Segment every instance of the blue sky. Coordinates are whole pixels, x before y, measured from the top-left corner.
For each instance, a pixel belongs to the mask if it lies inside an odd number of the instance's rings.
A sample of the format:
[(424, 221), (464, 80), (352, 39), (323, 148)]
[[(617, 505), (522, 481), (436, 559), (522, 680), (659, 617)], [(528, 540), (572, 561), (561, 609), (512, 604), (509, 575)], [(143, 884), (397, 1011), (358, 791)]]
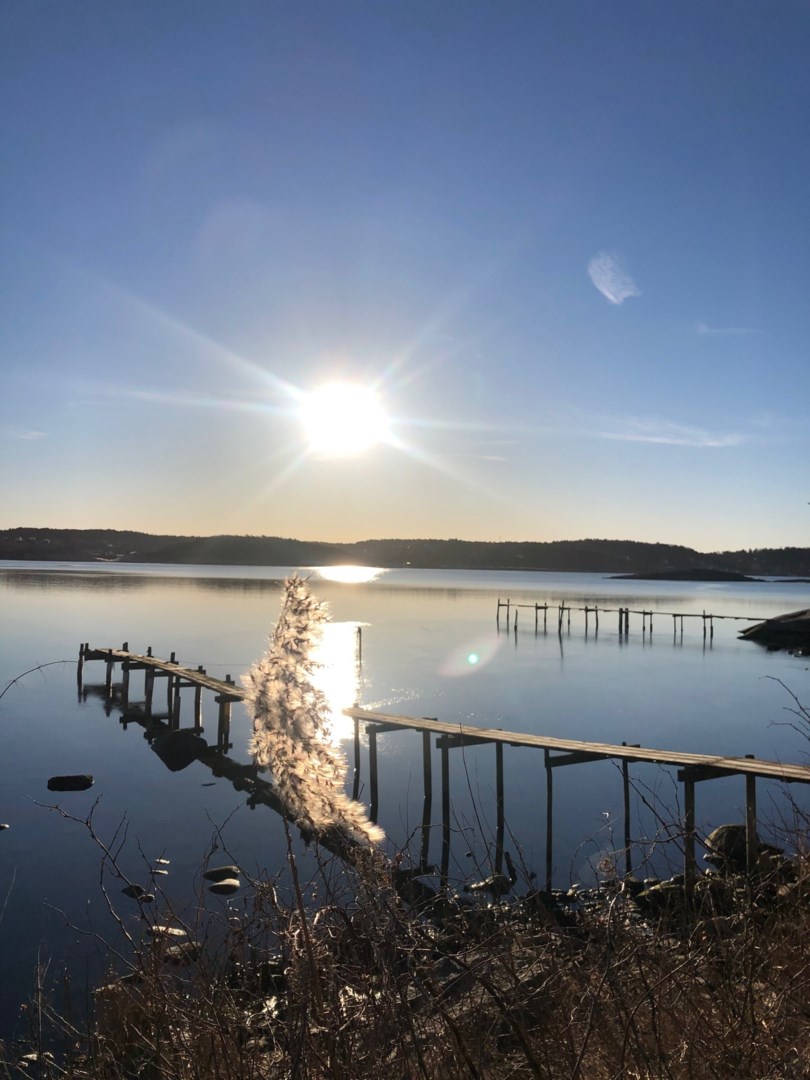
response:
[[(255, 533), (329, 540), (408, 536), (536, 540), (612, 537), (682, 543), (704, 550), (810, 544), (810, 302), (810, 63), (810, 9), (805, 2), (545, 2), (182, 0), (6, 0), (0, 20), (0, 113), (2, 120), (0, 499), (2, 525), (135, 528), (168, 533)], [(388, 437), (353, 457), (311, 453), (301, 415), (309, 394), (337, 379), (374, 389), (389, 419)]]

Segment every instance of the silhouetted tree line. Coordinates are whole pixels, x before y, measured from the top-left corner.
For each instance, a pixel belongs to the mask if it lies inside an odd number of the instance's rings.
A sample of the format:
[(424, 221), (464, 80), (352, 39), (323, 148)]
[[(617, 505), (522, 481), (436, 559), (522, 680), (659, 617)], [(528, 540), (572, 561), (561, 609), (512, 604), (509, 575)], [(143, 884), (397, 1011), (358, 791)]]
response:
[(686, 569), (722, 569), (748, 574), (793, 577), (810, 577), (810, 548), (753, 549), (705, 554), (683, 546), (623, 540), (590, 539), (546, 542), (491, 542), (426, 539), (407, 540), (401, 539), (369, 540), (344, 545), (262, 536), (183, 537), (114, 530), (79, 530), (19, 527), (0, 531), (0, 560), (100, 561), (260, 566), (300, 566), (345, 563), (398, 567), (473, 569), (519, 569), (617, 573), (639, 573)]

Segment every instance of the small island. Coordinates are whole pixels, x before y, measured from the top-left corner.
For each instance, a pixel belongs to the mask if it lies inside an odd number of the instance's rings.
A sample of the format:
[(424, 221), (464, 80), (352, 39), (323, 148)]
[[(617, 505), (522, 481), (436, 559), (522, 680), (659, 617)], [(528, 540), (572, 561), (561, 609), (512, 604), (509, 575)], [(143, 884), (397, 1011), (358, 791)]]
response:
[(696, 582), (761, 582), (765, 579), (748, 576), (740, 572), (717, 569), (691, 568), (693, 569), (669, 570), (653, 572), (639, 572), (615, 575), (611, 575), (612, 579), (627, 580), (687, 581)]

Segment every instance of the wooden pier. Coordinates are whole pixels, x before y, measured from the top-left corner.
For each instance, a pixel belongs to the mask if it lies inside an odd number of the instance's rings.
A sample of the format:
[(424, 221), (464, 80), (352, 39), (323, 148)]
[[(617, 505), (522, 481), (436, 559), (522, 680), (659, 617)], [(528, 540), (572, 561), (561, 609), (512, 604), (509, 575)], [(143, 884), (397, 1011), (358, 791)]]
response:
[(713, 640), (715, 619), (753, 623), (764, 621), (761, 617), (726, 615), (720, 615), (708, 612), (668, 612), (663, 610), (601, 607), (597, 605), (583, 607), (567, 605), (563, 602), (557, 605), (520, 603), (498, 598), (496, 612), (496, 626), (501, 629), (501, 611), (505, 612), (506, 630), (518, 631), (519, 614), (522, 609), (532, 613), (535, 633), (539, 632), (541, 617), (543, 633), (548, 633), (550, 613), (553, 627), (555, 618), (557, 634), (562, 636), (564, 624), (570, 630), (572, 612), (584, 613), (584, 628), (587, 636), (592, 618), (595, 635), (600, 631), (600, 614), (603, 620), (608, 616), (616, 616), (619, 638), (628, 638), (630, 631), (630, 614), (642, 617), (642, 635), (653, 634), (654, 616), (659, 619), (672, 619), (673, 635), (683, 634), (685, 620), (700, 620), (702, 624), (703, 638)]
[[(553, 873), (553, 775), (556, 768), (610, 759), (620, 764), (623, 789), (625, 874), (632, 873), (630, 813), (630, 764), (649, 763), (677, 768), (677, 779), (683, 786), (683, 840), (686, 891), (692, 890), (697, 874), (696, 852), (695, 787), (700, 782), (736, 775), (745, 778), (746, 850), (749, 872), (754, 870), (758, 858), (756, 826), (756, 779), (810, 784), (810, 766), (759, 759), (750, 756), (716, 756), (630, 745), (577, 740), (443, 722), (433, 718), (403, 716), (356, 708), (343, 710), (354, 722), (354, 798), (359, 794), (361, 723), (368, 739), (370, 817), (376, 821), (379, 807), (378, 738), (387, 732), (405, 730), (419, 732), (422, 741), (424, 798), (421, 833), (421, 865), (427, 866), (433, 791), (432, 738), (440, 753), (442, 838), (441, 879), (446, 884), (449, 873), (451, 827), (450, 750), (491, 743), (495, 751), (496, 825), (495, 867), (501, 873), (504, 847), (505, 815), (503, 747), (510, 746), (542, 751), (546, 785), (545, 887), (551, 889)], [(221, 755), (228, 748), (232, 703), (243, 700), (244, 694), (228, 675), (224, 681), (209, 676), (203, 668), (192, 669), (179, 666), (173, 652), (169, 661), (129, 651), (126, 642), (121, 649), (80, 647), (77, 677), (81, 690), (84, 664), (99, 660), (107, 666), (102, 694), (113, 700), (113, 667), (119, 663), (123, 672), (118, 690), (122, 711), (129, 705), (129, 674), (134, 670), (144, 670), (144, 702), (137, 716), (148, 722), (153, 713), (154, 682), (157, 678), (167, 677), (166, 711), (167, 729), (179, 728), (181, 689), (194, 688), (194, 728), (202, 731), (201, 695), (204, 690), (211, 691), (218, 706), (217, 749)], [(264, 792), (261, 800), (278, 809), (278, 800)], [(252, 767), (232, 764), (243, 780)], [(270, 786), (254, 777), (250, 786), (255, 790)]]

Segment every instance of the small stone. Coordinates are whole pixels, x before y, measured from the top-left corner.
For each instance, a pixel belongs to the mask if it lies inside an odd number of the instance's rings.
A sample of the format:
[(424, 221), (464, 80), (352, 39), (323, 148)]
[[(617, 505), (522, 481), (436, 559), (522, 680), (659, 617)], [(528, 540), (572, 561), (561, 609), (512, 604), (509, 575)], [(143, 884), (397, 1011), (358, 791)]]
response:
[(151, 872), (153, 876), (168, 876), (169, 871), (164, 869), (155, 869)]
[(49, 778), (47, 784), (48, 790), (64, 792), (69, 791), (79, 791), (86, 790), (92, 786), (94, 782), (93, 776), (88, 774), (72, 775), (56, 776)]
[(235, 878), (226, 878), (219, 881), (213, 882), (209, 887), (210, 892), (223, 895), (235, 893), (241, 886), (241, 882)]
[(238, 878), (240, 871), (238, 867), (234, 865), (227, 865), (214, 868), (209, 868), (203, 875), (206, 881), (219, 882), (228, 879)]
[(125, 896), (136, 899), (141, 899), (146, 893), (146, 889), (142, 886), (133, 882), (121, 890)]
[(147, 933), (151, 936), (155, 937), (178, 938), (187, 938), (187, 932), (183, 929), (157, 924), (147, 928)]
[(198, 958), (199, 953), (199, 948), (194, 942), (186, 941), (168, 947), (163, 955), (164, 962), (172, 963), (178, 965), (190, 962)]
[(8, 830), (10, 827), (10, 825), (6, 823), (0, 823), (0, 831)]
[(158, 865), (170, 865), (170, 860), (165, 858), (157, 858), (154, 862)]

